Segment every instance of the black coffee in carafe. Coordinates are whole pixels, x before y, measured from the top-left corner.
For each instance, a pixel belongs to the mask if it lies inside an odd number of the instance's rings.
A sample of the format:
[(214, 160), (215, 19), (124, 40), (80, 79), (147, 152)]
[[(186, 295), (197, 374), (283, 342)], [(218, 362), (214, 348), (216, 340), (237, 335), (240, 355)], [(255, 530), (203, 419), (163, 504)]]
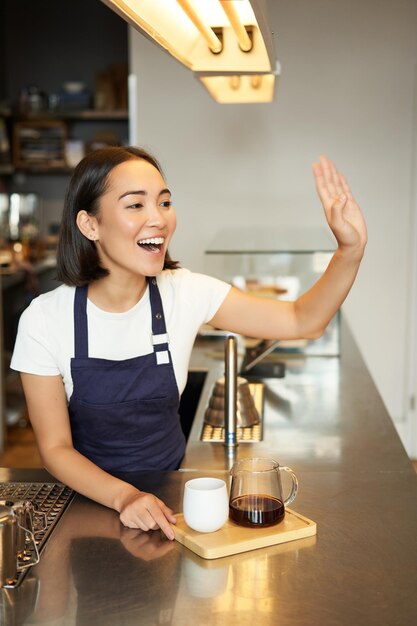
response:
[(240, 525), (248, 527), (265, 527), (274, 525), (282, 521), (285, 515), (285, 508), (283, 503), (280, 499), (261, 494), (248, 494), (250, 495), (239, 496), (231, 501), (229, 507), (229, 518)]
[[(230, 472), (232, 478), (229, 502), (229, 518), (237, 524), (248, 527), (256, 528), (272, 526), (282, 521), (285, 515), (285, 507), (293, 501), (296, 496), (298, 488), (298, 481), (293, 471), (288, 467), (280, 467), (278, 462), (272, 459), (260, 457), (256, 458), (243, 458), (235, 462)], [(284, 496), (281, 484), (281, 473), (285, 473), (291, 480), (291, 486), (287, 497)]]

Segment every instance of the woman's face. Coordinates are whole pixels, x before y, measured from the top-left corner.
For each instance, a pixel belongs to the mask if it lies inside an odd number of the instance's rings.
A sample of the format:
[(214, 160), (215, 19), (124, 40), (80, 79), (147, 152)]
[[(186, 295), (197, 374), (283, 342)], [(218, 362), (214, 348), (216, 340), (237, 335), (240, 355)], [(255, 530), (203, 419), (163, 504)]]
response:
[(96, 228), (96, 243), (102, 264), (112, 273), (151, 276), (159, 274), (163, 268), (165, 255), (176, 226), (176, 216), (171, 204), (171, 195), (159, 171), (147, 161), (139, 159), (131, 159), (116, 166), (109, 174), (107, 190), (100, 199)]

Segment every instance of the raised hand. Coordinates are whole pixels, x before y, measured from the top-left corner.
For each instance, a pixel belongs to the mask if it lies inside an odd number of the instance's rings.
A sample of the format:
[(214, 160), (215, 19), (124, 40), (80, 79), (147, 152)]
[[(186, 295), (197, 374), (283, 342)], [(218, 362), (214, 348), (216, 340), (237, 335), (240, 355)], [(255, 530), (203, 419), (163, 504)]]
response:
[(313, 163), (313, 173), (315, 178), (316, 188), (324, 209), (328, 224), (336, 238), (340, 249), (347, 249), (362, 254), (367, 241), (367, 231), (365, 222), (360, 208), (353, 197), (345, 177), (337, 170), (333, 162), (325, 156), (320, 156), (319, 163)]

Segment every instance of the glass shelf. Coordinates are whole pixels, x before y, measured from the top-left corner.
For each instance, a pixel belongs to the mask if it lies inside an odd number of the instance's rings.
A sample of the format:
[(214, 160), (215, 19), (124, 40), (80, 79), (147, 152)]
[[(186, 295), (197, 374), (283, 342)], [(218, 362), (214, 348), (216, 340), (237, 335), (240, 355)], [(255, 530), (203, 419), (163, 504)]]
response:
[[(294, 300), (311, 287), (320, 277), (326, 268), (337, 245), (330, 232), (325, 229), (302, 228), (262, 229), (244, 228), (226, 229), (218, 233), (205, 251), (205, 269), (208, 274), (219, 278), (255, 295), (283, 300)], [(282, 341), (275, 350), (274, 354), (285, 353), (292, 356), (312, 355), (323, 356), (338, 356), (340, 352), (340, 317), (338, 313), (328, 326), (323, 336), (315, 340)]]
[(238, 228), (224, 229), (217, 234), (205, 252), (207, 254), (234, 254), (238, 253), (263, 254), (274, 254), (278, 252), (300, 253), (323, 252), (335, 251), (336, 243), (329, 232), (323, 229), (305, 228), (291, 228), (273, 229), (269, 228), (259, 229)]

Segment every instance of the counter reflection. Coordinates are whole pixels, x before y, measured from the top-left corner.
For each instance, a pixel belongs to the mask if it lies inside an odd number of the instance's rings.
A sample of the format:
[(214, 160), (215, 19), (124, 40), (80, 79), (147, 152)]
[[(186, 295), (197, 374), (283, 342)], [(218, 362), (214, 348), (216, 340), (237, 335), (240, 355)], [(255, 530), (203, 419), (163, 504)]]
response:
[(72, 503), (69, 514), (64, 514), (43, 551), (40, 562), (23, 581), (19, 588), (3, 595), (0, 604), (1, 623), (10, 626), (33, 626), (48, 624), (59, 626), (131, 625), (170, 624), (180, 626), (204, 624), (209, 613), (211, 623), (230, 623), (230, 611), (242, 618), (241, 624), (259, 617), (269, 619), (281, 606), (288, 590), (287, 572), (294, 569), (303, 551), (314, 549), (316, 536), (216, 560), (204, 560), (176, 542), (168, 542), (159, 531), (146, 533), (123, 527), (114, 511), (80, 498)]
[[(83, 499), (73, 502), (70, 508), (70, 515), (64, 514), (42, 553), (40, 563), (31, 570), (18, 589), (12, 591), (0, 605), (5, 619), (0, 622), (12, 626), (50, 624), (62, 625), (91, 626), (96, 624), (113, 626), (123, 620), (123, 624), (159, 624), (162, 612), (166, 616), (172, 613), (177, 591), (179, 563), (174, 544), (165, 539), (159, 530), (147, 533), (123, 527), (116, 512), (89, 501)], [(25, 615), (17, 615), (15, 608), (17, 595), (25, 598)]]
[(251, 625), (255, 619), (261, 624), (275, 623), (287, 596), (294, 581), (287, 578), (287, 572), (296, 570), (300, 554), (304, 551), (314, 549), (317, 540), (316, 536), (214, 560), (205, 560), (184, 548), (183, 554), (180, 586), (172, 621), (175, 626), (207, 623), (210, 614), (210, 623), (219, 624), (230, 624), (231, 614), (235, 623)]

